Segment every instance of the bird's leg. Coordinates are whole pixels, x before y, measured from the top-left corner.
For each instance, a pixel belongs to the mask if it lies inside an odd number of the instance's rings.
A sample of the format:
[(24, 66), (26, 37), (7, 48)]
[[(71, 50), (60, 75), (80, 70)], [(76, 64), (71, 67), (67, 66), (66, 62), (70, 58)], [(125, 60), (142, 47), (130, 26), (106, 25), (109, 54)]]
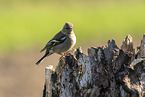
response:
[(61, 57), (65, 57), (65, 54), (63, 53), (57, 53), (63, 56)]
[(72, 54), (74, 57), (76, 61), (77, 59), (75, 56), (75, 51), (77, 50), (74, 49), (72, 49), (65, 53), (66, 55), (66, 56), (70, 54)]
[(62, 58), (65, 58), (65, 54), (63, 53), (59, 53), (61, 56), (59, 60), (62, 60)]

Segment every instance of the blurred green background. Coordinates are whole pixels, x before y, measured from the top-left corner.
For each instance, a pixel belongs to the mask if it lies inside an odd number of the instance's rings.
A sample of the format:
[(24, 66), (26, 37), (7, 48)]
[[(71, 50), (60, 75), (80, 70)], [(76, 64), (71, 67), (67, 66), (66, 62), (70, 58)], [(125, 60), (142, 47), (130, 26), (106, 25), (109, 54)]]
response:
[(44, 81), (44, 68), (50, 64), (56, 66), (59, 60), (60, 55), (55, 54), (46, 58), (46, 60), (35, 69), (35, 63), (43, 54), (38, 53), (43, 47), (55, 34), (61, 30), (65, 22), (72, 22), (74, 26), (74, 31), (77, 37), (77, 43), (74, 48), (81, 46), (85, 53), (88, 47), (94, 46), (96, 47), (106, 45), (108, 40), (114, 39), (119, 48), (126, 35), (130, 34), (133, 38), (134, 46), (135, 48), (140, 45), (140, 42), (145, 31), (145, 1), (141, 0), (87, 0), (0, 0), (0, 77), (1, 75), (0, 84), (0, 97), (38, 97), (42, 96), (42, 93)]

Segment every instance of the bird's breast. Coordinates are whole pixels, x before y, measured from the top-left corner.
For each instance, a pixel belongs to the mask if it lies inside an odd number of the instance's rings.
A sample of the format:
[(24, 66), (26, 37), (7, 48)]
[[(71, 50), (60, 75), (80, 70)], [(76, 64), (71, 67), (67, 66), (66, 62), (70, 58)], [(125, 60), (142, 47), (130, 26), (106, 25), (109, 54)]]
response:
[(76, 43), (76, 37), (74, 33), (70, 35), (71, 43), (72, 41), (73, 47)]
[(54, 52), (58, 53), (63, 52), (67, 52), (65, 51), (71, 50), (76, 43), (76, 37), (74, 33), (70, 35), (69, 35), (66, 40), (62, 43), (54, 47)]

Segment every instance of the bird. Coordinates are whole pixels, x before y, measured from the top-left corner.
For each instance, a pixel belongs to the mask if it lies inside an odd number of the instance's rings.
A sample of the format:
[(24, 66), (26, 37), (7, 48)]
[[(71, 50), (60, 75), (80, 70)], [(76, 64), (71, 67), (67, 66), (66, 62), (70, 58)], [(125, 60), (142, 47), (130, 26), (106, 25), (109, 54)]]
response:
[(73, 30), (73, 24), (70, 22), (66, 22), (63, 27), (61, 31), (56, 34), (45, 46), (40, 52), (42, 52), (46, 50), (46, 51), (43, 57), (36, 62), (37, 65), (41, 63), (46, 57), (52, 55), (54, 53), (60, 54), (60, 55), (64, 56), (64, 53), (72, 49), (76, 43), (76, 37)]

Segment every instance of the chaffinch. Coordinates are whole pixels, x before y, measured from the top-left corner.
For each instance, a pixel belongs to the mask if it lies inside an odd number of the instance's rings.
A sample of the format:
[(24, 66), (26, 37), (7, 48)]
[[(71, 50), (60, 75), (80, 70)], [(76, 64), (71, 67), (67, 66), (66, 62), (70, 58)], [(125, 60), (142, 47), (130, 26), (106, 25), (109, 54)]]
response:
[(66, 22), (63, 27), (63, 29), (52, 38), (40, 52), (44, 51), (45, 49), (46, 51), (46, 52), (44, 56), (36, 63), (37, 65), (41, 62), (48, 56), (54, 53), (55, 53), (59, 54), (64, 55), (62, 54), (72, 49), (76, 42), (76, 37), (73, 31), (73, 24), (69, 22)]

